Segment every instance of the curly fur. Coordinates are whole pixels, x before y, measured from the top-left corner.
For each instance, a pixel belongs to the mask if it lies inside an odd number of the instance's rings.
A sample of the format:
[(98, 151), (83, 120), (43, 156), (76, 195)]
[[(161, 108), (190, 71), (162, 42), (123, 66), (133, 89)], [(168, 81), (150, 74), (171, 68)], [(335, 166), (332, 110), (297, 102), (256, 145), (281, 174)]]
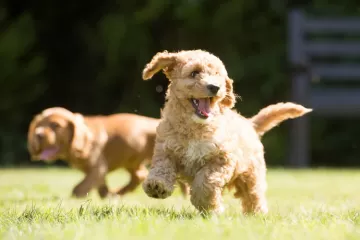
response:
[[(113, 193), (123, 195), (136, 189), (146, 177), (148, 173), (146, 166), (152, 157), (156, 133), (156, 128), (160, 120), (132, 114), (115, 114), (107, 116), (84, 116), (78, 113), (73, 113), (61, 107), (48, 108), (36, 115), (30, 124), (28, 134), (28, 148), (33, 160), (53, 161), (57, 159), (61, 159), (67, 161), (71, 166), (80, 170), (85, 173), (85, 177), (73, 190), (73, 195), (77, 197), (83, 197), (87, 195), (91, 189), (96, 188), (101, 198), (113, 194), (108, 188), (105, 180), (106, 174), (119, 168), (124, 168), (130, 173), (130, 182), (122, 188)], [(188, 186), (180, 183), (181, 190), (186, 197), (188, 190)]]
[(276, 126), (283, 121), (287, 119), (292, 119), (303, 115), (312, 111), (311, 109), (304, 108), (303, 106), (288, 102), (289, 103), (280, 103), (269, 106), (261, 110), (258, 114), (254, 116), (250, 119), (253, 123), (256, 131), (261, 136), (271, 129)]
[[(233, 81), (229, 78), (225, 67), (219, 58), (205, 51), (198, 50), (170, 53), (166, 51), (157, 53), (143, 71), (143, 80), (151, 78), (156, 72), (163, 70), (170, 82), (166, 96), (166, 101), (162, 114), (162, 119), (158, 127), (152, 166), (149, 175), (143, 184), (143, 188), (147, 195), (154, 198), (165, 198), (172, 195), (176, 178), (185, 179), (191, 186), (191, 202), (201, 213), (219, 213), (223, 211), (222, 194), (224, 187), (235, 188), (235, 197), (241, 198), (243, 211), (247, 213), (261, 212), (265, 214), (268, 210), (265, 193), (267, 187), (266, 178), (266, 167), (263, 146), (260, 140), (260, 136), (273, 127), (286, 119), (298, 117), (310, 111), (302, 106), (290, 103), (272, 105), (264, 109), (251, 119), (247, 119), (232, 109), (236, 100), (232, 85)], [(206, 118), (200, 117), (191, 101), (195, 98), (200, 99), (210, 98), (210, 115)], [(219, 87), (216, 93), (208, 90), (210, 85)]]

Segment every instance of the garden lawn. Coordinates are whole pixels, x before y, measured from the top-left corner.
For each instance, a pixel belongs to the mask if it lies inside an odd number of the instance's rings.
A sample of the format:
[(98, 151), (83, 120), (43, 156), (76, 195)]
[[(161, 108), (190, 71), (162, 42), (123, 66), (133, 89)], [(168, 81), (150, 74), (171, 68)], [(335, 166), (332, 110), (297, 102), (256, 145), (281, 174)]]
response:
[[(40, 168), (36, 169), (0, 169), (0, 239), (67, 239), (100, 239), (142, 239), (153, 240), (166, 239), (170, 240), (215, 239), (318, 239), (360, 239), (360, 170), (292, 170), (272, 169), (268, 170), (268, 189), (269, 215), (242, 216), (240, 200), (232, 198), (232, 193), (224, 192), (226, 212), (218, 217), (202, 218), (191, 205), (189, 199), (183, 199), (178, 188), (170, 198), (163, 200), (149, 199), (140, 187), (134, 192), (119, 199), (100, 200), (94, 190), (87, 198), (81, 200), (70, 198), (71, 189), (82, 179), (82, 174), (78, 171), (65, 168)], [(120, 187), (128, 180), (128, 175), (121, 170), (108, 175), (109, 186), (113, 189)]]

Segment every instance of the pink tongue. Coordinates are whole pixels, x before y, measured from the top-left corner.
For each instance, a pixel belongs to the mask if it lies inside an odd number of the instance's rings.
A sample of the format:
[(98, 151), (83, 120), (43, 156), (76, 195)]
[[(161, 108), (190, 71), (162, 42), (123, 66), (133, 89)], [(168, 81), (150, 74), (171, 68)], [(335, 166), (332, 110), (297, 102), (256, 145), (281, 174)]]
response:
[(46, 149), (42, 151), (39, 157), (44, 160), (48, 160), (55, 155), (58, 151), (58, 149), (56, 148), (48, 148), (50, 149)]
[(199, 103), (198, 108), (201, 113), (206, 116), (208, 116), (210, 113), (210, 98), (200, 98), (202, 99), (198, 99)]

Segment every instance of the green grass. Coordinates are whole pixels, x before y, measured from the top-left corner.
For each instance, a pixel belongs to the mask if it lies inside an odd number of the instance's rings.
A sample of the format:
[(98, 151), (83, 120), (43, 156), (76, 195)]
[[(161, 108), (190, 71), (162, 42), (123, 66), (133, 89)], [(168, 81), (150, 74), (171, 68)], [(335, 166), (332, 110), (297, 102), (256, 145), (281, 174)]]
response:
[[(360, 170), (354, 170), (268, 170), (268, 198), (270, 211), (267, 216), (242, 216), (239, 201), (232, 198), (230, 193), (225, 194), (226, 213), (222, 216), (205, 219), (199, 216), (188, 200), (183, 199), (178, 188), (171, 197), (165, 200), (150, 199), (143, 193), (141, 188), (121, 199), (100, 200), (95, 192), (91, 193), (87, 199), (77, 200), (69, 197), (72, 188), (83, 176), (73, 169), (0, 169), (0, 239), (124, 239), (167, 239), (171, 240), (182, 239), (294, 239), (360, 239)], [(126, 182), (128, 177), (124, 172), (118, 171), (108, 176), (109, 184), (112, 188), (117, 188)]]

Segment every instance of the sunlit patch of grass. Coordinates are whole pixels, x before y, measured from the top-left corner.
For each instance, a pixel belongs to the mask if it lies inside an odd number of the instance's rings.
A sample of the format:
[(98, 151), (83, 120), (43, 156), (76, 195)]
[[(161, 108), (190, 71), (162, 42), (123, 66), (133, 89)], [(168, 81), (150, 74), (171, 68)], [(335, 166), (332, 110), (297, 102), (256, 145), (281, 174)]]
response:
[[(244, 216), (241, 212), (240, 202), (226, 192), (224, 198), (226, 210), (223, 215), (206, 218), (201, 217), (191, 205), (189, 199), (183, 199), (178, 188), (170, 198), (163, 200), (149, 199), (140, 188), (123, 198), (102, 200), (93, 192), (85, 199), (74, 199), (70, 197), (71, 189), (83, 176), (73, 169), (0, 169), (0, 239), (170, 239), (311, 239), (360, 239), (360, 170), (301, 170), (296, 171), (276, 169), (269, 170), (268, 179), (268, 198), (270, 211), (268, 215)], [(119, 171), (110, 175), (108, 180), (111, 188), (118, 188), (127, 181), (127, 175), (123, 172)]]

